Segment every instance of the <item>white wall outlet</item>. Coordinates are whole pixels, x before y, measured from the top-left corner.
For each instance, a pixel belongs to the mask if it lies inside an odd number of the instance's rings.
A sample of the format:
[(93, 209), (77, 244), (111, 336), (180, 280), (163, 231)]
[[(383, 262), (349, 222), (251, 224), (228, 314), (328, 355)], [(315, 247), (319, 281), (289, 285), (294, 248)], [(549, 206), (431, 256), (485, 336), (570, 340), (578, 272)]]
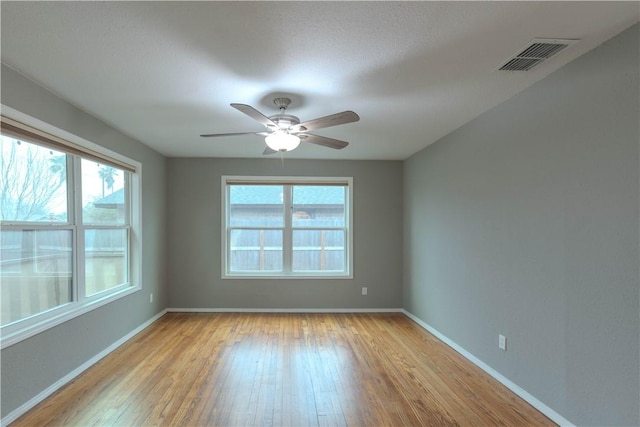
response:
[(362, 287), (362, 295), (367, 295), (368, 290), (367, 287)]
[(153, 303), (153, 293), (151, 293), (149, 297), (150, 303)]
[(499, 338), (498, 345), (501, 350), (506, 351), (507, 349), (507, 341), (505, 336), (500, 334), (499, 333)]

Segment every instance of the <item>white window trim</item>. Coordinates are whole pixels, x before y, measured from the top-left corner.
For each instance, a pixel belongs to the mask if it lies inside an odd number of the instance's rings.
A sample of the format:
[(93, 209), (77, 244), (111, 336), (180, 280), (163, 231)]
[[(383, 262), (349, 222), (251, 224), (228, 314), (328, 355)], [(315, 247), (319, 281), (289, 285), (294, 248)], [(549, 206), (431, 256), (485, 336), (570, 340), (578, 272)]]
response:
[[(142, 208), (141, 187), (142, 164), (125, 156), (63, 130), (4, 105), (0, 105), (2, 115), (42, 131), (66, 140), (79, 146), (130, 165), (136, 170), (130, 176), (129, 188), (131, 196), (130, 223), (130, 236), (129, 283), (124, 284), (106, 291), (93, 295), (80, 301), (76, 300), (4, 326), (0, 330), (0, 350), (8, 347), (86, 313), (141, 290), (142, 238)], [(43, 223), (28, 223), (35, 228), (42, 228)], [(74, 297), (77, 298), (77, 289), (74, 285)], [(54, 229), (56, 225), (52, 225), (47, 228)], [(7, 229), (12, 224), (7, 224)]]
[[(353, 235), (353, 198), (354, 190), (353, 177), (324, 177), (292, 176), (240, 176), (222, 175), (221, 183), (221, 279), (249, 279), (270, 280), (293, 279), (338, 280), (353, 279), (354, 240)], [(330, 272), (322, 274), (315, 272), (303, 273), (299, 272), (283, 274), (279, 272), (272, 273), (266, 272), (249, 273), (245, 272), (237, 273), (228, 273), (228, 251), (227, 244), (229, 240), (227, 225), (227, 207), (229, 194), (227, 190), (229, 182), (244, 182), (255, 184), (258, 183), (268, 185), (299, 184), (312, 183), (320, 185), (341, 184), (346, 184), (348, 191), (348, 200), (345, 207), (347, 217), (346, 260), (347, 271), (343, 273)], [(285, 214), (285, 226), (290, 219)], [(286, 232), (284, 238), (287, 239)]]

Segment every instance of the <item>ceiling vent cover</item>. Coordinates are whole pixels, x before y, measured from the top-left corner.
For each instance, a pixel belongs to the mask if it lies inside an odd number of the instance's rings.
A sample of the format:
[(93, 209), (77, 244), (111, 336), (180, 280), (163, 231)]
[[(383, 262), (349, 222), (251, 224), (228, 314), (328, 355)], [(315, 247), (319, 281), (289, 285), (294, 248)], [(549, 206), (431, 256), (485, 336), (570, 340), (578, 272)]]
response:
[(499, 67), (499, 70), (512, 71), (528, 71), (535, 67), (546, 60), (572, 44), (576, 43), (579, 40), (557, 39), (533, 39), (515, 55), (508, 59), (503, 65)]

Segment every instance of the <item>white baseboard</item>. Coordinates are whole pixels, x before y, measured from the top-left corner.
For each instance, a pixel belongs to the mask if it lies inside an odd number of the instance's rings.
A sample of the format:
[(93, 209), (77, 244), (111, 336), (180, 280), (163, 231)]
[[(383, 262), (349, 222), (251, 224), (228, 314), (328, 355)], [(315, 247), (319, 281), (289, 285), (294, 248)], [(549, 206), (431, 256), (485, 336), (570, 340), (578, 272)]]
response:
[(134, 336), (146, 328), (165, 314), (168, 310), (163, 310), (124, 336), (66, 375), (25, 403), (8, 414), (0, 422), (1, 427), (7, 426), (29, 410), (45, 399), (103, 358), (112, 352)]
[(168, 308), (167, 312), (207, 313), (403, 313), (404, 309), (397, 308), (314, 308)]
[(460, 346), (434, 328), (411, 313), (403, 309), (402, 312), (420, 326), (426, 330), (474, 364), (505, 386), (532, 406), (556, 423), (562, 426), (574, 427), (574, 424), (559, 414), (513, 382)]

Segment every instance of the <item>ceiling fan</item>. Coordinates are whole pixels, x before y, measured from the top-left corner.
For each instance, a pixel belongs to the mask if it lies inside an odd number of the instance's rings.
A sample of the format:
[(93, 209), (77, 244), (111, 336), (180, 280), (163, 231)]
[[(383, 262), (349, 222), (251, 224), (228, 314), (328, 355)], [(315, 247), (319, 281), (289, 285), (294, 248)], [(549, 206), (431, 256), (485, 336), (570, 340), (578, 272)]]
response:
[(359, 117), (354, 111), (346, 111), (303, 122), (296, 116), (285, 114), (287, 108), (291, 102), (290, 98), (280, 97), (274, 99), (274, 103), (280, 110), (279, 114), (267, 117), (251, 106), (244, 104), (232, 103), (231, 106), (262, 124), (266, 127), (266, 131), (260, 132), (248, 132), (213, 134), (204, 134), (200, 137), (221, 137), (252, 134), (265, 137), (266, 148), (263, 154), (267, 155), (282, 152), (290, 151), (298, 147), (301, 141), (336, 149), (341, 149), (347, 146), (348, 142), (308, 133), (308, 131), (359, 121)]

